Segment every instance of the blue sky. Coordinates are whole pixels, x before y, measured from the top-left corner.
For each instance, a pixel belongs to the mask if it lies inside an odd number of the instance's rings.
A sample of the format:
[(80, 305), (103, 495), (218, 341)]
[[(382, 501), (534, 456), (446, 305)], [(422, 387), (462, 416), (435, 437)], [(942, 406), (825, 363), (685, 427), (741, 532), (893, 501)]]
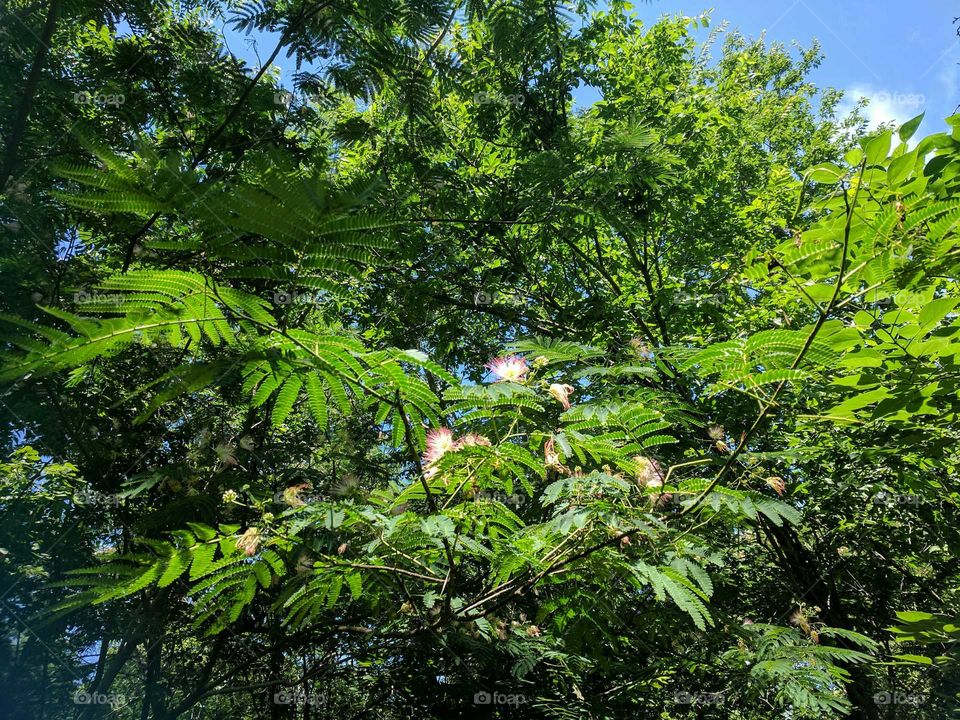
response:
[[(821, 87), (834, 87), (845, 91), (851, 103), (860, 96), (871, 99), (866, 114), (872, 125), (887, 121), (903, 122), (925, 111), (927, 115), (920, 133), (939, 132), (944, 126), (942, 119), (954, 113), (960, 103), (960, 43), (951, 20), (960, 10), (954, 0), (916, 0), (911, 4), (889, 0), (783, 0), (774, 3), (761, 0), (720, 0), (713, 3), (703, 0), (655, 0), (651, 3), (637, 2), (633, 10), (648, 25), (664, 14), (698, 15), (710, 12), (712, 29), (727, 20), (730, 32), (735, 29), (750, 37), (765, 37), (768, 41), (807, 46), (818, 39), (826, 56), (823, 63), (810, 78)], [(262, 58), (270, 54), (276, 37), (261, 35), (247, 37), (228, 31), (226, 35), (231, 51), (256, 66), (255, 47)], [(283, 85), (290, 88), (294, 69), (292, 61), (282, 57), (277, 59)], [(597, 95), (588, 88), (576, 92), (577, 105), (589, 104)]]

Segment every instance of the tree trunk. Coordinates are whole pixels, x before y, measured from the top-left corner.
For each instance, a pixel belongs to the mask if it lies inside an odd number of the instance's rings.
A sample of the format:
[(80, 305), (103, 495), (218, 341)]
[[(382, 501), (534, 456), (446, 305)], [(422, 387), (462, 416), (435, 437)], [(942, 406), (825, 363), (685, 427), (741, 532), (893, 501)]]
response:
[(62, 0), (52, 0), (47, 15), (24, 88), (22, 102), (18, 107), (6, 139), (2, 169), (0, 173), (0, 189), (4, 189), (17, 170), (19, 146), (26, 131), (29, 115), (32, 110), (39, 82), (50, 51), (50, 44), (62, 6)]

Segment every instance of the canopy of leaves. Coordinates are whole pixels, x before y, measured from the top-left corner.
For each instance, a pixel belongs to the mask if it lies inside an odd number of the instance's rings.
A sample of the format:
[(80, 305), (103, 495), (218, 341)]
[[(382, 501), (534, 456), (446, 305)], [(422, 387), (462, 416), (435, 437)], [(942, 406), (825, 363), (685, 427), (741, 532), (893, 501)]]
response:
[[(622, 3), (444, 2), (104, 2), (14, 0), (0, 9), (0, 186), (3, 461), (0, 465), (0, 700), (13, 718), (271, 718), (945, 718), (958, 711), (958, 441), (960, 437), (960, 115), (947, 119), (947, 132), (914, 138), (920, 119), (867, 134), (858, 114), (838, 118), (839, 93), (815, 88), (806, 78), (821, 60), (818, 48), (790, 50), (715, 29), (702, 44), (693, 36), (710, 18), (667, 17), (647, 28)], [(251, 69), (228, 50), (245, 32), (269, 39), (273, 51)], [(299, 71), (284, 87), (272, 63), (285, 56)], [(575, 108), (575, 90), (590, 87), (601, 99)]]

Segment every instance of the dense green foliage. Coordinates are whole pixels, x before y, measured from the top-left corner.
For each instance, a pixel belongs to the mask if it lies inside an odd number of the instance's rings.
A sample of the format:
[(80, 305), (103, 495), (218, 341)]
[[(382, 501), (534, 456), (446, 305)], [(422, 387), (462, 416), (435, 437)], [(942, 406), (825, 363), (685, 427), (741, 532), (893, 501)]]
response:
[[(920, 119), (867, 134), (858, 116), (836, 117), (839, 94), (808, 83), (819, 49), (791, 52), (734, 34), (697, 46), (692, 35), (707, 19), (672, 17), (643, 28), (622, 5), (495, 3), (136, 2), (120, 8), (87, 0), (9, 3), (2, 11), (0, 118), (3, 129), (1, 236), (4, 460), (0, 466), (0, 703), (12, 717), (225, 718), (947, 718), (958, 711), (958, 391), (960, 380), (960, 115), (944, 133), (914, 138)], [(277, 46), (252, 70), (230, 54), (217, 25), (265, 32)], [(284, 89), (269, 67), (284, 52), (301, 64), (294, 87)], [(603, 99), (575, 111), (572, 93), (587, 85)]]

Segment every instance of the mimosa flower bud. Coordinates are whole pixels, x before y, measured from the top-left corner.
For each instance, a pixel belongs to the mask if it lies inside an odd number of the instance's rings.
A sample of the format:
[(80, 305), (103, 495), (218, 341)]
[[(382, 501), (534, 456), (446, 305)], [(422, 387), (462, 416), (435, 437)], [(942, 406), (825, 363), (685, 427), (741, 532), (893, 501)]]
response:
[(562, 405), (565, 410), (570, 409), (571, 405), (568, 397), (576, 391), (572, 386), (565, 384), (551, 384), (549, 387), (549, 393)]
[(786, 489), (786, 484), (783, 478), (778, 476), (773, 476), (766, 479), (766, 484), (774, 490), (778, 495), (782, 496)]
[(555, 447), (555, 442), (553, 436), (547, 439), (544, 445), (544, 453), (545, 465), (549, 468), (556, 468), (560, 467), (560, 459)]
[(291, 507), (300, 507), (306, 504), (299, 493), (311, 486), (307, 483), (301, 483), (286, 488), (283, 492), (283, 500), (285, 504)]
[(248, 557), (254, 556), (259, 548), (262, 540), (262, 536), (260, 530), (255, 527), (251, 527), (237, 539), (236, 544), (237, 549), (244, 553)]

